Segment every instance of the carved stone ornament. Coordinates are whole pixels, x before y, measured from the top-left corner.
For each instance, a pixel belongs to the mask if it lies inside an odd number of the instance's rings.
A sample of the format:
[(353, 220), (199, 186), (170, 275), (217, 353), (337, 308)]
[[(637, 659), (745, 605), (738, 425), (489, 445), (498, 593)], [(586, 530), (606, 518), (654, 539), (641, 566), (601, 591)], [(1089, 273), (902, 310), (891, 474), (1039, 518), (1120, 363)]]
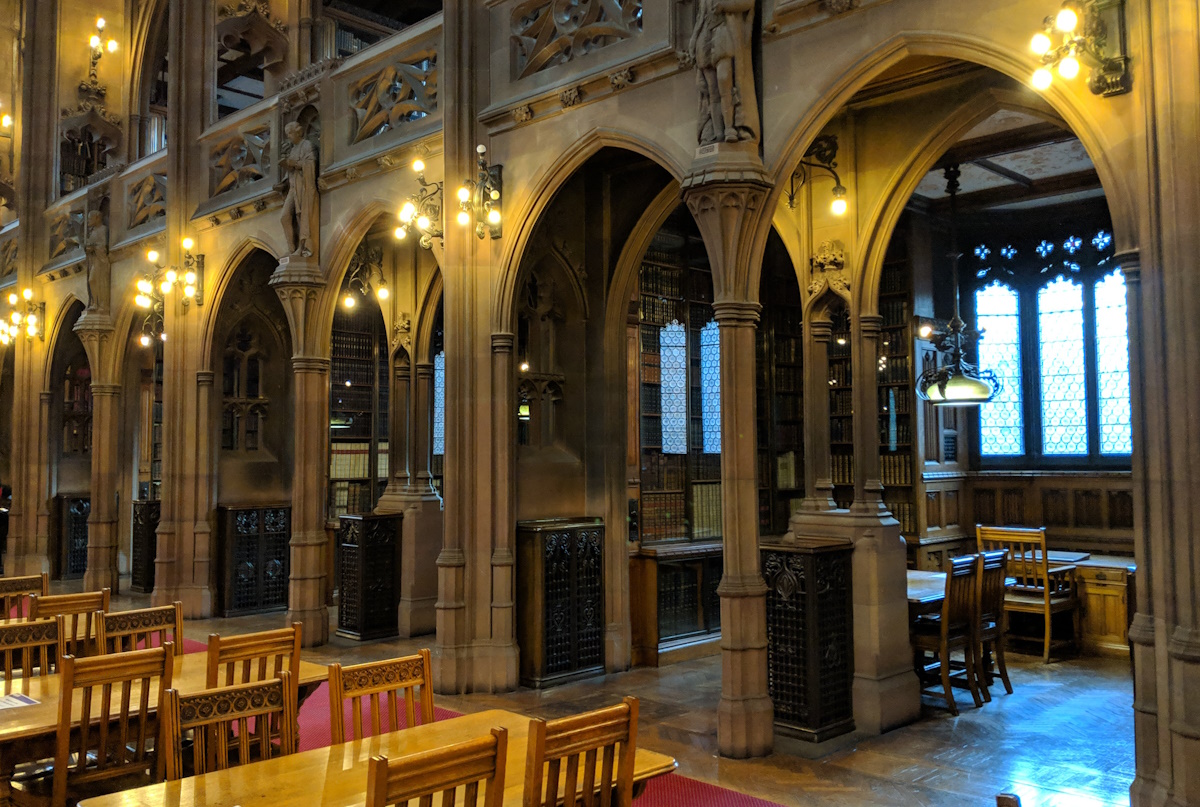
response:
[(221, 224), (221, 220), (219, 216), (213, 215), (208, 218), (208, 221), (211, 226), (216, 227)]
[(280, 159), (280, 169), (285, 172), (286, 193), (281, 214), (281, 219), (290, 255), (297, 257), (311, 257), (319, 254), (319, 195), (317, 183), (317, 152), (311, 141), (304, 137), (304, 128), (300, 123), (292, 121), (283, 128), (291, 145), (286, 155)]
[(751, 41), (755, 6), (754, 0), (698, 0), (695, 23), (688, 48), (690, 59), (695, 65), (699, 95), (698, 141), (701, 146), (721, 142), (757, 142), (759, 138), (759, 116), (754, 81)]
[(411, 327), (411, 319), (408, 313), (402, 312), (397, 315), (393, 325), (393, 331), (391, 343), (391, 347), (393, 351), (398, 347), (403, 347), (406, 351), (411, 349), (412, 342)]
[(533, 110), (531, 106), (527, 104), (521, 106), (515, 107), (512, 111), (513, 120), (517, 123), (523, 123), (527, 122), (533, 118)]
[(228, 4), (220, 8), (218, 12), (218, 19), (221, 20), (245, 17), (255, 13), (264, 19), (280, 32), (286, 32), (287, 28), (285, 21), (273, 19), (268, 0), (237, 0), (237, 2)]
[(514, 7), (511, 16), (511, 39), (517, 78), (524, 78), (547, 68), (567, 63), (613, 44), (639, 35), (642, 30), (642, 0), (525, 0)]
[(358, 143), (434, 113), (438, 105), (438, 78), (437, 55), (434, 51), (423, 51), (403, 61), (389, 65), (377, 72), (356, 80), (349, 86), (350, 106), (356, 118), (352, 143)]
[(849, 295), (850, 281), (844, 269), (845, 263), (844, 248), (841, 242), (826, 240), (821, 243), (817, 251), (810, 259), (811, 269), (811, 281), (808, 288), (809, 293), (815, 295), (826, 285), (834, 292), (844, 297)]
[(129, 227), (133, 228), (165, 215), (165, 199), (167, 178), (165, 173), (149, 174), (129, 187), (127, 194), (127, 202)]
[(631, 85), (634, 81), (634, 74), (632, 68), (627, 67), (614, 73), (609, 76), (610, 84), (613, 90), (621, 90)]
[(231, 220), (236, 221), (241, 219), (244, 215), (244, 211), (239, 207), (234, 207), (229, 210), (228, 214)]
[(270, 152), (271, 130), (269, 124), (245, 131), (236, 133), (216, 144), (210, 152), (212, 190), (210, 195), (215, 196), (250, 184), (267, 176), (270, 169)]
[(83, 243), (84, 214), (81, 209), (74, 209), (57, 215), (50, 223), (50, 258), (57, 258), (81, 247)]
[(252, 205), (255, 212), (261, 212), (266, 209), (267, 205), (267, 201), (262, 198), (258, 198), (253, 201)]
[(821, 4), (824, 9), (834, 14), (839, 14), (851, 10), (857, 6), (859, 0), (821, 0)]
[(580, 89), (577, 87), (570, 87), (560, 92), (559, 96), (561, 104), (565, 108), (569, 108), (575, 106), (580, 103), (582, 96)]
[(280, 82), (280, 92), (285, 93), (301, 85), (314, 80), (340, 67), (344, 61), (344, 57), (331, 57), (288, 74)]
[(6, 276), (16, 271), (19, 252), (18, 242), (16, 238), (11, 238), (0, 245), (0, 277)]

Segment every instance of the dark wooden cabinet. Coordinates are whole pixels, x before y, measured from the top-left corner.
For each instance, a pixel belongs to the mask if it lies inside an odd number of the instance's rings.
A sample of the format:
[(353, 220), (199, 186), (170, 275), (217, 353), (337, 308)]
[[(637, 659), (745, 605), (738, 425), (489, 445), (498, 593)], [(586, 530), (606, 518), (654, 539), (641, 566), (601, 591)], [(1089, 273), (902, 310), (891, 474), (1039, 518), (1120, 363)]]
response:
[(776, 726), (783, 734), (818, 743), (853, 730), (853, 633), (851, 589), (851, 546), (838, 544), (831, 546), (772, 546), (761, 549), (762, 572), (767, 585), (768, 690), (774, 705)]
[(62, 579), (75, 579), (83, 577), (87, 569), (88, 531), (88, 521), (90, 514), (90, 498), (60, 494), (56, 498), (57, 533), (59, 542), (58, 563), (58, 577)]
[(723, 571), (722, 543), (710, 541), (644, 543), (635, 557), (631, 557), (630, 573), (633, 664), (654, 666), (715, 653), (720, 636), (720, 600), (717, 590)]
[(150, 594), (154, 589), (156, 549), (156, 532), (160, 519), (162, 502), (155, 500), (149, 501), (133, 501), (132, 506), (131, 585), (132, 590)]
[(398, 618), (401, 526), (402, 515), (344, 515), (340, 517), (337, 536), (340, 596), (337, 635), (360, 640), (398, 636)]
[(518, 606), (517, 636), (521, 652), (521, 684), (533, 687), (549, 686), (604, 671), (604, 525), (599, 519), (547, 519), (517, 522), (517, 592)]
[(217, 507), (222, 562), (219, 575), (220, 601), (223, 616), (227, 616), (283, 610), (288, 606), (290, 523), (290, 506)]

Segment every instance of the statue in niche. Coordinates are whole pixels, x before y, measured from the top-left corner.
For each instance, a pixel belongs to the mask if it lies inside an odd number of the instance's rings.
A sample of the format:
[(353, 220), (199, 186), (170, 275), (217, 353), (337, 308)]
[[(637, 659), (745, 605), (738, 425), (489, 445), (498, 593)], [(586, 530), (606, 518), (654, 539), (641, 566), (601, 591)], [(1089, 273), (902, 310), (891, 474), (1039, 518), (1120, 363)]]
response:
[(317, 162), (316, 150), (311, 141), (304, 138), (304, 127), (293, 120), (284, 127), (284, 133), (292, 145), (285, 158), (280, 159), (280, 166), (286, 173), (286, 193), (281, 216), (290, 256), (295, 257), (310, 257), (318, 254), (319, 217), (318, 213)]
[(751, 54), (751, 40), (755, 0), (700, 0), (688, 52), (696, 67), (699, 90), (699, 113), (698, 140), (701, 145), (723, 142), (758, 141), (759, 123)]
[(107, 313), (110, 308), (110, 279), (109, 232), (101, 210), (93, 209), (87, 215), (87, 229), (84, 247), (87, 267), (86, 283), (88, 296), (87, 311), (95, 311), (99, 313)]

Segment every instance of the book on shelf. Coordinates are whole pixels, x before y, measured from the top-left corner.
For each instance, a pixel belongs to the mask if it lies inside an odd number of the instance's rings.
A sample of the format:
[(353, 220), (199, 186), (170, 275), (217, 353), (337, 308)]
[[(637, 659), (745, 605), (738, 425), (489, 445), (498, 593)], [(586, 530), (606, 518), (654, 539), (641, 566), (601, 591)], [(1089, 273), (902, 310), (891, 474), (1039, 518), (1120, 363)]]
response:
[(780, 454), (776, 457), (776, 469), (777, 473), (776, 478), (778, 489), (792, 489), (796, 487), (796, 451), (788, 451)]
[(719, 538), (722, 533), (721, 487), (719, 482), (706, 482), (692, 484), (692, 538), (696, 539), (707, 538)]

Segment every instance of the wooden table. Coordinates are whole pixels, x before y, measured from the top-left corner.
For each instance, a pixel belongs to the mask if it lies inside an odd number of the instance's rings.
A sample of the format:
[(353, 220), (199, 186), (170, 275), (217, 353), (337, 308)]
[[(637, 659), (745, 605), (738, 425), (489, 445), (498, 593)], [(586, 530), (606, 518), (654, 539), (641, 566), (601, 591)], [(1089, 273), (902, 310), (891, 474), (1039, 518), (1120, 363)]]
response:
[(939, 610), (945, 594), (946, 572), (907, 570), (907, 598), (911, 609), (915, 606), (925, 609), (931, 606)]
[[(487, 734), (494, 726), (508, 729), (508, 744), (503, 805), (516, 807), (522, 803), (529, 717), (503, 710), (489, 710), (374, 737), (285, 756), (199, 776), (130, 790), (84, 801), (79, 807), (282, 807), (347, 807), (364, 804), (368, 761), (372, 755), (383, 754), (390, 758), (452, 744)], [(668, 756), (639, 748), (636, 753), (634, 779), (637, 785), (676, 769), (676, 761)]]
[[(12, 772), (17, 764), (52, 756), (54, 741), (58, 727), (59, 693), (59, 675), (42, 677), (16, 678), (3, 681), (3, 694), (21, 693), (35, 700), (36, 704), (0, 710), (0, 803), (7, 803)], [(185, 695), (206, 689), (207, 656), (204, 652), (175, 656), (172, 687)], [(328, 678), (327, 666), (301, 660), (299, 667), (299, 692), (301, 702)], [(150, 707), (157, 708), (157, 686), (150, 695)], [(136, 711), (138, 701), (135, 695), (133, 702)], [(76, 704), (82, 695), (76, 691)]]

